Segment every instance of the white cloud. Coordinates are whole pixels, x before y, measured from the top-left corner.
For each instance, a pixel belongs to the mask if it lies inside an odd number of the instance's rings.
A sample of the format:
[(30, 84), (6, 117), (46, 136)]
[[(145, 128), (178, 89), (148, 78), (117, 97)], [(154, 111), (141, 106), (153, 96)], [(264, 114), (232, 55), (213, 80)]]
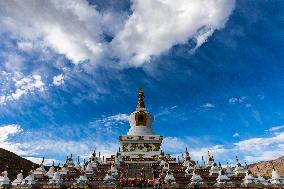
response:
[(223, 28), (229, 16), (234, 8), (235, 1), (217, 0), (190, 0), (179, 0), (175, 1), (169, 0), (145, 0), (141, 1), (137, 0), (133, 0), (133, 4), (132, 7), (133, 13), (126, 22), (124, 29), (116, 35), (112, 43), (112, 47), (116, 55), (121, 59), (128, 62), (130, 65), (139, 66), (145, 62), (149, 61), (152, 56), (156, 56), (170, 49), (173, 45), (180, 44), (186, 44), (189, 39), (196, 39), (197, 47), (204, 43), (209, 36), (211, 36), (214, 30)]
[[(61, 139), (56, 137), (49, 137), (50, 133), (45, 132), (43, 134), (36, 132), (27, 132), (22, 129), (20, 125), (5, 125), (0, 127), (0, 147), (15, 153), (21, 156), (34, 162), (38, 162), (42, 160), (37, 156), (44, 156), (45, 153), (49, 156), (53, 156), (56, 158), (50, 158), (46, 159), (46, 164), (50, 164), (52, 161), (59, 162), (58, 158), (63, 158), (67, 155), (71, 153), (78, 155), (82, 157), (87, 157), (93, 152), (94, 148), (103, 155), (108, 157), (116, 152), (118, 148), (118, 142), (114, 142), (101, 140), (97, 138), (91, 137), (94, 139), (90, 144), (90, 138), (86, 138), (81, 140)], [(16, 137), (20, 142), (16, 142), (12, 137)], [(60, 148), (57, 147), (60, 146)]]
[(223, 161), (227, 160), (234, 161), (235, 154), (239, 156), (241, 160), (246, 161), (249, 163), (254, 163), (260, 161), (264, 161), (276, 159), (278, 157), (283, 156), (284, 146), (284, 132), (278, 132), (266, 137), (252, 138), (240, 141), (233, 144), (222, 145), (216, 144), (210, 144), (210, 142), (205, 143), (203, 138), (196, 139), (192, 140), (187, 137), (183, 138), (173, 137), (166, 137), (163, 142), (162, 147), (165, 151), (176, 155), (174, 156), (181, 155), (184, 151), (187, 146), (190, 153), (194, 160), (200, 160), (202, 155), (206, 157), (208, 149), (214, 156), (216, 161)]
[(16, 143), (12, 142), (9, 140), (11, 137), (21, 133), (23, 131), (21, 127), (20, 126), (15, 124), (10, 124), (12, 125), (1, 125), (0, 128), (0, 147), (15, 153), (19, 153), (20, 154), (24, 152), (20, 149), (19, 148), (21, 144), (20, 143)]
[(284, 125), (279, 126), (272, 127), (269, 129), (265, 131), (272, 132), (277, 131), (284, 128)]
[(96, 11), (94, 7), (90, 6), (88, 2), (83, 0), (77, 0), (70, 2), (53, 0), (42, 2), (32, 0), (24, 1), (18, 1), (12, 0), (10, 1), (1, 1), (0, 4), (1, 9), (0, 14), (1, 19), (0, 23), (3, 29), (5, 29), (10, 32), (20, 40), (19, 48), (22, 50), (30, 50), (33, 42), (41, 43), (46, 47), (53, 49), (54, 52), (64, 55), (75, 63), (79, 63), (83, 61), (90, 60), (94, 62), (99, 58), (105, 46), (101, 43), (100, 36), (102, 32), (100, 24), (101, 15)]
[[(203, 44), (215, 31), (223, 28), (235, 5), (235, 1), (217, 0), (179, 0), (176, 2), (169, 0), (146, 0), (142, 1), (132, 0), (132, 9), (133, 13), (129, 17), (126, 13), (106, 12), (99, 12), (85, 0), (77, 0), (69, 2), (53, 0), (42, 2), (31, 0), (25, 2), (21, 1), (12, 0), (0, 2), (1, 9), (0, 14), (1, 20), (0, 25), (6, 30), (10, 32), (20, 41), (18, 44), (19, 49), (26, 51), (33, 49), (34, 43), (41, 43), (43, 47), (51, 48), (54, 52), (64, 55), (74, 63), (78, 63), (89, 60), (97, 63), (101, 56), (114, 54), (123, 61), (127, 61), (130, 65), (139, 66), (150, 60), (151, 56), (156, 56), (166, 51), (176, 44), (186, 44), (189, 39), (195, 39), (197, 48)], [(104, 32), (115, 37), (112, 43), (103, 40), (102, 36)], [(113, 53), (109, 52), (110, 50), (109, 45), (111, 45)]]
[(106, 117), (105, 117), (98, 119), (93, 123), (97, 125), (112, 126), (116, 124), (120, 124), (124, 123), (128, 121), (129, 115), (125, 114), (117, 114), (115, 115), (110, 116)]
[(231, 136), (234, 137), (239, 137), (241, 135), (239, 133), (235, 133)]
[(14, 87), (15, 89), (11, 91), (5, 93), (0, 96), (0, 105), (13, 100), (18, 100), (23, 96), (27, 94), (32, 94), (37, 91), (44, 91), (45, 89), (45, 85), (42, 80), (41, 76), (36, 74), (27, 76), (23, 76), (19, 74), (18, 74), (13, 77), (12, 78), (12, 79), (14, 83)]
[(8, 136), (12, 136), (21, 132), (22, 130), (20, 126), (15, 124), (10, 124), (12, 125), (4, 125), (0, 126), (0, 142), (4, 142), (10, 137)]
[(207, 103), (200, 106), (201, 107), (207, 109), (214, 108), (215, 106), (216, 105), (209, 103)]
[(58, 75), (53, 77), (53, 85), (58, 86), (65, 84), (64, 83), (64, 76), (61, 74)]
[[(247, 98), (248, 97), (242, 96), (240, 97), (233, 97), (228, 100), (229, 104), (240, 104), (244, 103), (245, 100), (246, 102)], [(249, 107), (252, 105), (248, 103), (245, 105)]]

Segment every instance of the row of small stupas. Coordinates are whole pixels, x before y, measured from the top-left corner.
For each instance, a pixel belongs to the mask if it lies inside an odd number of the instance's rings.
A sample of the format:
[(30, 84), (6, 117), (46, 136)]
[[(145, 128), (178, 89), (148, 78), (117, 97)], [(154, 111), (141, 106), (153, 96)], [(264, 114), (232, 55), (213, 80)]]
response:
[(192, 160), (187, 148), (180, 158), (174, 158), (169, 155), (164, 153), (160, 148), (163, 138), (162, 136), (153, 134), (152, 129), (153, 116), (147, 112), (144, 102), (144, 94), (141, 88), (138, 93), (138, 101), (136, 109), (129, 117), (129, 121), (131, 127), (127, 134), (119, 137), (122, 148), (119, 148), (117, 154), (107, 158), (102, 157), (94, 151), (88, 161), (80, 162), (79, 156), (77, 162), (74, 162), (72, 155), (68, 156), (65, 163), (57, 166), (53, 165), (48, 167), (44, 166), (44, 159), (38, 168), (32, 169), (28, 175), (24, 177), (22, 172), (18, 174), (16, 180), (10, 181), (8, 173), (5, 170), (0, 176), (0, 187), (25, 189), (30, 188), (117, 188), (130, 187), (177, 188), (203, 188), (228, 187), (237, 188), (241, 187), (252, 188), (284, 188), (284, 179), (277, 172), (273, 166), (272, 174), (270, 178), (266, 178), (259, 173), (253, 176), (248, 169), (246, 164), (242, 166), (236, 156), (236, 162), (234, 166), (217, 164), (212, 156), (208, 151), (208, 157), (206, 161), (202, 158), (200, 162), (196, 162)]

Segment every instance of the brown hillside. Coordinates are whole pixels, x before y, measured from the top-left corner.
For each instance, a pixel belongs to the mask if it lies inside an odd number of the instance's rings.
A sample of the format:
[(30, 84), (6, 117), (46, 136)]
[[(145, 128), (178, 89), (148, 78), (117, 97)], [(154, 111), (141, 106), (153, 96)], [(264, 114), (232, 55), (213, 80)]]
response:
[[(257, 166), (259, 167), (261, 174), (262, 174), (267, 177), (271, 177), (272, 167), (271, 161), (262, 161), (264, 162), (260, 162), (253, 164), (249, 165), (249, 169), (251, 170), (253, 174), (257, 174), (258, 173)], [(275, 167), (275, 168), (278, 172), (280, 176), (284, 177), (284, 156), (282, 156), (272, 161)]]
[(9, 171), (8, 172), (8, 177), (12, 180), (14, 180), (15, 179), (17, 174), (22, 170), (25, 177), (32, 168), (33, 164), (32, 162), (17, 155), (11, 152), (4, 149), (0, 148), (0, 172), (2, 172), (5, 170)]

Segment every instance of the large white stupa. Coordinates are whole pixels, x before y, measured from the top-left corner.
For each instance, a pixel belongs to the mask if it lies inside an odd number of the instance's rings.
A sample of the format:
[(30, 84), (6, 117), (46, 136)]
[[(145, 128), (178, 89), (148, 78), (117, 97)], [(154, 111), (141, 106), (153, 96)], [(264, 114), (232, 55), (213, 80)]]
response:
[(136, 108), (134, 112), (130, 114), (129, 118), (130, 128), (126, 135), (119, 136), (119, 140), (122, 146), (121, 154), (124, 159), (143, 158), (157, 158), (161, 153), (160, 147), (164, 136), (159, 135), (155, 135), (152, 130), (152, 125), (154, 118), (147, 110), (145, 106), (144, 99), (144, 93), (142, 89), (139, 89), (138, 94), (138, 100)]

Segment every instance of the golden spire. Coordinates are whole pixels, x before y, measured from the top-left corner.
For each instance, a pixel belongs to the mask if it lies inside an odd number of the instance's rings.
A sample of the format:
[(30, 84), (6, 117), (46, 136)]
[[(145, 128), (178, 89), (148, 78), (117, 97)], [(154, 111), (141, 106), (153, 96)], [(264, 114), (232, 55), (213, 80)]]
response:
[(145, 108), (144, 99), (145, 95), (144, 97), (144, 92), (142, 88), (141, 87), (138, 91), (138, 97), (137, 108), (136, 106), (137, 110), (139, 108)]

